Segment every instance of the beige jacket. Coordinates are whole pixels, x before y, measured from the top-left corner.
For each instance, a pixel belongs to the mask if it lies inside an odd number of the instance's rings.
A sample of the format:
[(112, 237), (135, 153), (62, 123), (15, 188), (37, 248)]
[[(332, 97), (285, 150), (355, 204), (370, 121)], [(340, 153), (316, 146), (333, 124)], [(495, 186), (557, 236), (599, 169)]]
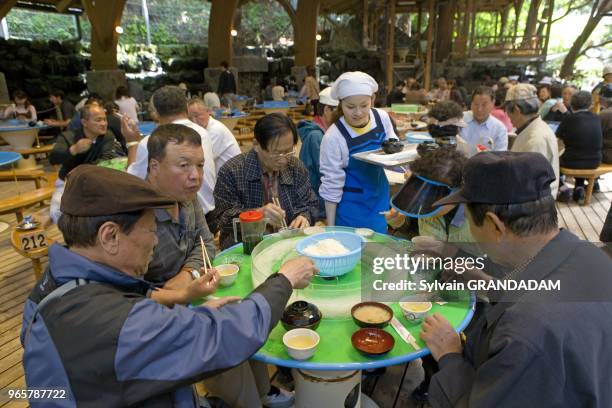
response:
[(539, 117), (535, 118), (522, 132), (518, 134), (516, 139), (510, 151), (519, 152), (538, 152), (545, 156), (552, 166), (555, 173), (556, 179), (551, 185), (552, 194), (556, 199), (559, 185), (559, 151), (556, 137), (551, 128)]

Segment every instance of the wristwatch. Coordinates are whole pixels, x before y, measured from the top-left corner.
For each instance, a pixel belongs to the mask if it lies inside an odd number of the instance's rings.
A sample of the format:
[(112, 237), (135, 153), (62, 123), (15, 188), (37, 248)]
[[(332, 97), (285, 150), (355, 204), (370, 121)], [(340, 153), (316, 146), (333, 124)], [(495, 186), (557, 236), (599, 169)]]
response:
[(126, 147), (129, 148), (133, 146), (136, 146), (140, 143), (137, 141), (134, 141), (126, 143)]
[(195, 269), (192, 269), (191, 271), (191, 275), (193, 279), (194, 280), (199, 279), (201, 276), (199, 272)]

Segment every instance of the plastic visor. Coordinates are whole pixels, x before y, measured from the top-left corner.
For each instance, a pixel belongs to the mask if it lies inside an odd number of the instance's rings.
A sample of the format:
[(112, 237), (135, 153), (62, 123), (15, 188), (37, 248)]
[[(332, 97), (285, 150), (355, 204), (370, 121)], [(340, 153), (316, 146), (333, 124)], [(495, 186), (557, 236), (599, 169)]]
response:
[(436, 201), (449, 195), (453, 190), (449, 186), (443, 183), (427, 179), (423, 177), (413, 174), (404, 184), (391, 200), (391, 204), (394, 209), (403, 215), (414, 218), (429, 218), (434, 216), (441, 211), (443, 207), (433, 208), (432, 206)]

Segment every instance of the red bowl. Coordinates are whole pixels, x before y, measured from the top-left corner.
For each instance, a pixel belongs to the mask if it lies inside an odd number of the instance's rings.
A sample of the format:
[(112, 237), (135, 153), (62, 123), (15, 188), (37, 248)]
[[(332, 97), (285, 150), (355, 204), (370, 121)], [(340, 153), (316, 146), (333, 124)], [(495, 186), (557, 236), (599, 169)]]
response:
[(357, 331), (352, 335), (351, 340), (353, 347), (354, 347), (361, 352), (367, 355), (380, 355), (389, 352), (394, 346), (394, 338), (384, 330), (376, 328), (364, 328)]

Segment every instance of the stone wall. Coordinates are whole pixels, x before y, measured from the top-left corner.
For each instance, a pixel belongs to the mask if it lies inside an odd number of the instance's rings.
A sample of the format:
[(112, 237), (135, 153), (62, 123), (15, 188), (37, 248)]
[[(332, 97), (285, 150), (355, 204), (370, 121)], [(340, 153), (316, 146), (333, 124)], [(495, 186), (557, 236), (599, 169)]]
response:
[(17, 89), (22, 89), (29, 95), (36, 107), (40, 110), (51, 106), (47, 100), (48, 92), (53, 88), (58, 88), (63, 90), (69, 100), (76, 101), (80, 99), (79, 94), (86, 88), (82, 75), (89, 67), (89, 60), (80, 54), (81, 48), (79, 42), (69, 41), (64, 42), (54, 41), (32, 41), (9, 39), (10, 40), (0, 39), (0, 72), (4, 73), (10, 93)]

